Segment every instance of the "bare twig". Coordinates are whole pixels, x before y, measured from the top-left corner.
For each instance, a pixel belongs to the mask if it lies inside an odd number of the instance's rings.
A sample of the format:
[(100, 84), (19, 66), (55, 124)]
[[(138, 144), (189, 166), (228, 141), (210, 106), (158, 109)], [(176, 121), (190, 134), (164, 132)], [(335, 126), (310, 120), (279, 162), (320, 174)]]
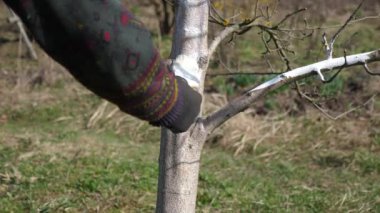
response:
[(370, 70), (367, 63), (364, 63), (363, 66), (366, 72), (370, 75), (380, 75), (380, 72), (376, 73), (371, 71)]
[(336, 116), (331, 115), (328, 113), (326, 109), (324, 109), (320, 106), (314, 102), (311, 102), (323, 115), (332, 120), (337, 120), (363, 107), (367, 105), (371, 102), (372, 102), (376, 95), (374, 95), (362, 104), (353, 108), (350, 109)]
[(211, 77), (216, 76), (223, 76), (240, 75), (275, 75), (282, 74), (282, 72), (243, 72), (239, 70), (235, 70), (235, 71), (230, 68), (221, 60), (220, 59), (220, 64), (229, 72), (223, 73), (207, 73), (206, 75)]
[(38, 58), (38, 57), (28, 36), (21, 21), (17, 15), (9, 8), (8, 7), (10, 16), (8, 20), (11, 23), (16, 23), (19, 29), (22, 39), (25, 43), (27, 47), (31, 57), (33, 58), (31, 59), (37, 60)]
[(355, 16), (359, 10), (362, 6), (365, 1), (366, 0), (362, 0), (361, 2), (346, 21), (339, 29), (334, 35), (331, 40), (331, 44), (335, 44), (333, 43), (335, 42), (337, 38), (341, 33), (347, 26), (355, 17)]
[(228, 72), (224, 73), (209, 73), (206, 75), (212, 77), (219, 76), (225, 76), (242, 75), (275, 75), (282, 74), (282, 72)]
[(332, 120), (337, 120), (347, 115), (352, 112), (357, 110), (367, 105), (372, 101), (373, 101), (376, 95), (373, 95), (372, 97), (362, 104), (356, 107), (350, 109), (336, 116), (334, 116), (328, 113), (326, 109), (322, 108), (316, 101), (302, 92), (299, 87), (299, 84), (296, 82), (297, 89), (298, 93), (302, 98), (306, 100), (311, 104), (326, 117)]
[[(285, 28), (281, 28), (281, 31), (293, 32), (296, 31), (309, 31), (322, 30), (329, 29), (340, 28), (344, 25), (340, 24), (336, 24), (338, 25), (325, 26), (315, 27), (309, 27), (306, 24), (304, 28), (295, 28), (291, 29)], [(351, 22), (347, 24), (348, 26), (356, 23), (371, 19), (380, 19), (380, 16), (365, 16), (367, 17), (360, 18), (353, 20), (351, 20)]]
[(285, 22), (290, 18), (299, 13), (303, 12), (307, 10), (307, 8), (303, 8), (299, 9), (293, 12), (286, 15), (277, 25), (272, 28), (274, 29), (278, 29), (280, 25), (281, 25)]
[(284, 23), (291, 17), (300, 13), (306, 10), (306, 8), (300, 9), (288, 14), (279, 22), (272, 27), (265, 26), (261, 24), (256, 23), (257, 20), (261, 18), (269, 19), (271, 16), (268, 6), (265, 11), (261, 11), (261, 15), (257, 15), (257, 3), (256, 1), (254, 17), (247, 19), (240, 23), (230, 23), (224, 18), (220, 15), (214, 7), (211, 7), (211, 9), (217, 16), (212, 15), (211, 17), (213, 22), (225, 27), (227, 27), (219, 33), (214, 39), (209, 48), (209, 60), (212, 57), (216, 49), (225, 38), (232, 34), (236, 34), (240, 35), (245, 33), (254, 27), (257, 27), (268, 34), (270, 38), (264, 42), (268, 51), (270, 51), (270, 47), (266, 44), (271, 41), (275, 42), (276, 49), (279, 53), (281, 57), (287, 65), (288, 70), (290, 70), (290, 62), (286, 56), (285, 52), (287, 51), (291, 52), (290, 50), (286, 49), (282, 43), (281, 39), (276, 35), (275, 31), (281, 31), (280, 26)]
[(333, 36), (328, 44), (325, 32), (323, 35), (324, 44), (326, 49), (326, 55), (327, 59), (333, 58), (332, 57), (333, 51), (335, 42), (338, 37), (348, 25), (355, 17), (355, 16), (359, 10), (362, 6), (365, 0), (362, 0), (361, 2), (346, 21), (338, 30)]

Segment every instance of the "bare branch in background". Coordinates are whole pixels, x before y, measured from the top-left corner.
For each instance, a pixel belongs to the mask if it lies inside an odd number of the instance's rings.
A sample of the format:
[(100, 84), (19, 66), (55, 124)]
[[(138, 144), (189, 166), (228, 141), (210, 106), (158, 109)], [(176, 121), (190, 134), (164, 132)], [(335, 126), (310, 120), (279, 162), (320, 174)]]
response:
[(217, 76), (225, 76), (242, 75), (275, 75), (282, 74), (282, 72), (242, 72), (236, 71), (238, 72), (234, 72), (218, 73), (211, 73), (206, 75), (212, 77)]
[(346, 21), (338, 30), (333, 36), (329, 43), (327, 41), (326, 35), (324, 32), (323, 38), (325, 47), (326, 55), (327, 59), (332, 58), (333, 50), (334, 49), (333, 47), (335, 42), (338, 37), (348, 25), (355, 17), (355, 16), (359, 10), (362, 6), (365, 1), (366, 0), (362, 0), (360, 4), (357, 7)]
[(297, 15), (299, 13), (303, 12), (307, 10), (307, 8), (303, 8), (299, 9), (293, 12), (288, 14), (277, 24), (275, 24), (277, 25), (271, 28), (273, 29), (279, 29), (280, 26), (289, 19), (295, 15)]
[[(326, 33), (323, 33), (322, 38), (322, 42), (324, 46), (326, 58), (328, 60), (332, 59), (333, 55), (334, 47), (335, 42), (338, 37), (353, 20), (354, 20), (355, 16), (359, 10), (362, 6), (365, 0), (362, 0), (361, 2), (356, 8), (345, 22), (337, 31), (332, 37), (332, 38), (329, 43)], [(295, 81), (296, 89), (300, 97), (305, 100), (312, 104), (314, 107), (327, 117), (332, 119), (334, 120), (337, 119), (328, 114), (326, 110), (319, 106), (318, 101), (311, 98), (301, 91), (301, 89), (297, 81), (296, 83)], [(341, 72), (346, 65), (348, 64), (347, 61), (347, 53), (345, 49), (344, 51), (344, 57), (345, 61), (344, 63), (335, 74), (333, 74), (327, 81), (324, 77), (320, 70), (316, 70), (317, 74), (319, 75), (322, 82), (325, 83), (329, 83), (333, 81)], [(367, 69), (366, 68), (366, 62), (364, 62), (364, 66), (367, 73), (372, 73)]]
[(223, 68), (227, 70), (229, 72), (223, 73), (207, 73), (206, 75), (211, 77), (218, 76), (223, 76), (240, 75), (276, 75), (284, 73), (282, 72), (273, 72), (275, 71), (269, 72), (243, 72), (239, 70), (234, 70), (230, 68), (221, 60), (219, 60), (219, 62), (223, 67)]
[(380, 75), (380, 72), (374, 73), (376, 72), (372, 72), (369, 68), (367, 63), (364, 63), (363, 66), (366, 72), (370, 75)]
[(24, 28), (24, 26), (22, 22), (18, 16), (9, 8), (8, 7), (10, 16), (8, 20), (11, 23), (16, 23), (19, 29), (20, 35), (22, 38), (28, 49), (29, 53), (32, 58), (32, 59), (37, 60), (38, 58), (36, 51), (34, 49), (33, 45), (28, 36)]
[[(261, 11), (261, 15), (257, 15), (258, 8), (257, 1), (255, 7), (254, 16), (250, 18), (246, 19), (240, 23), (230, 23), (223, 18), (213, 6), (211, 6), (211, 10), (215, 15), (210, 16), (212, 17), (211, 21), (226, 28), (220, 32), (214, 39), (209, 48), (209, 61), (220, 44), (220, 43), (230, 35), (234, 36), (236, 34), (241, 35), (249, 31), (250, 29), (255, 28), (260, 29), (262, 36), (262, 40), (266, 48), (266, 54), (274, 51), (278, 52), (281, 58), (285, 63), (287, 67), (287, 70), (291, 70), (290, 61), (287, 56), (287, 52), (294, 54), (294, 52), (286, 47), (287, 46), (285, 43), (289, 39), (283, 39), (279, 37), (278, 32), (281, 32), (281, 26), (292, 17), (306, 10), (306, 8), (302, 8), (288, 14), (276, 24), (273, 26), (267, 26), (260, 23), (261, 19), (269, 20), (272, 15), (267, 6), (266, 11)], [(275, 49), (270, 48), (269, 43), (273, 42)], [(307, 33), (304, 37), (310, 36)], [(293, 37), (288, 33), (287, 33), (289, 37)], [(268, 39), (266, 35), (270, 37)]]
[(332, 120), (337, 120), (365, 106), (372, 102), (376, 96), (377, 95), (374, 95), (362, 104), (356, 107), (350, 109), (336, 116), (334, 116), (328, 113), (327, 110), (318, 105), (315, 101), (310, 98), (311, 97), (305, 96), (305, 97), (316, 109), (320, 111), (323, 115)]

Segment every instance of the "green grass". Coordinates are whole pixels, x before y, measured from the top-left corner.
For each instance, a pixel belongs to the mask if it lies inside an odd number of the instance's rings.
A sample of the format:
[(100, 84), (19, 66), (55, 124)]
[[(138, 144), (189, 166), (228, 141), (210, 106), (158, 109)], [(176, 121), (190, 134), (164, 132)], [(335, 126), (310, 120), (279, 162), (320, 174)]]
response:
[[(138, 209), (152, 211), (155, 197), (157, 169), (156, 161), (154, 157), (157, 152), (157, 147), (150, 143), (137, 144), (108, 130), (99, 133), (95, 130), (73, 130), (70, 126), (62, 125), (49, 127), (42, 125), (38, 125), (41, 121), (28, 124), (34, 128), (27, 128), (25, 123), (21, 124), (22, 128), (15, 129), (15, 123), (0, 127), (2, 131), (1, 138), (3, 138), (0, 149), (0, 171), (1, 175), (0, 205), (5, 212), (21, 212), (30, 211), (53, 212), (69, 210), (74, 211), (93, 211), (99, 208), (105, 211), (115, 211), (125, 208)], [(55, 128), (54, 134), (50, 131)]]
[(264, 161), (248, 154), (233, 158), (229, 154), (221, 152), (216, 155), (215, 150), (207, 150), (207, 157), (203, 160), (204, 167), (201, 175), (198, 202), (199, 209), (206, 208), (214, 210), (222, 209), (232, 213), (238, 210), (245, 212), (249, 212), (253, 210), (260, 212), (341, 212), (365, 210), (378, 211), (380, 207), (380, 198), (379, 194), (380, 186), (377, 180), (380, 174), (378, 170), (379, 156), (367, 153), (353, 153), (358, 156), (357, 162), (349, 161), (354, 164), (337, 163), (338, 156), (332, 155), (326, 158), (321, 158), (314, 160), (309, 157), (303, 156), (301, 162), (280, 157)]

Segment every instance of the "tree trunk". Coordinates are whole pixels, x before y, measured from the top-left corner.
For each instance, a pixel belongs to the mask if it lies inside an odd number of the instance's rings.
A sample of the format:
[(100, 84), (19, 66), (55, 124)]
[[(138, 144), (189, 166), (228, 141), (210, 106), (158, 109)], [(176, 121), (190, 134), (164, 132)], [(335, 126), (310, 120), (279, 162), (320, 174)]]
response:
[[(168, 130), (163, 128), (161, 132), (161, 139), (159, 163), (159, 176), (156, 212), (172, 212), (176, 213), (187, 212), (195, 212), (200, 159), (202, 148), (207, 136), (202, 123), (197, 123), (186, 132), (179, 134), (174, 134)], [(196, 64), (197, 70), (190, 70), (200, 73), (200, 83), (196, 89), (202, 94), (206, 66), (208, 49), (207, 38), (208, 29), (209, 5), (208, 0), (178, 0), (176, 3), (175, 29), (171, 57), (174, 60), (180, 56), (184, 57), (191, 62)]]
[(199, 129), (202, 125), (197, 125), (193, 128), (198, 129), (190, 135), (189, 132), (181, 134), (174, 134), (167, 130), (163, 129), (161, 135), (161, 139), (159, 165), (159, 179), (157, 203), (156, 208), (156, 212), (172, 212), (176, 213), (185, 212), (195, 212), (200, 161), (202, 148), (207, 136), (205, 133), (204, 129)]

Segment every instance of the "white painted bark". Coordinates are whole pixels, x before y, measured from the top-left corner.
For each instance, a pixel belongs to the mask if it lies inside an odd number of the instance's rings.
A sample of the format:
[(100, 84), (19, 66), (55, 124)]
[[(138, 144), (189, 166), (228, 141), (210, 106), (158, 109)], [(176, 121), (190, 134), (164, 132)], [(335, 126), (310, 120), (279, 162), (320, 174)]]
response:
[[(181, 134), (174, 134), (168, 130), (163, 128), (161, 134), (161, 139), (159, 163), (159, 176), (156, 212), (190, 213), (195, 212), (200, 159), (202, 148), (207, 136), (201, 125), (195, 125), (189, 131)], [(202, 94), (208, 53), (207, 32), (208, 34), (209, 0), (176, 0), (176, 6), (175, 29), (171, 57), (174, 61), (174, 67), (176, 75), (182, 76), (188, 81), (190, 85), (196, 89)]]
[(322, 61), (292, 70), (288, 72), (282, 74), (254, 88), (250, 92), (264, 89), (273, 85), (277, 84), (281, 81), (286, 81), (286, 79), (295, 79), (309, 74), (316, 73), (320, 76), (321, 80), (325, 80), (322, 73), (324, 71), (335, 69), (343, 66), (348, 67), (354, 65), (363, 64), (373, 61), (371, 60), (375, 60), (379, 50), (374, 51), (342, 57), (336, 58), (330, 58), (330, 57), (326, 60)]

